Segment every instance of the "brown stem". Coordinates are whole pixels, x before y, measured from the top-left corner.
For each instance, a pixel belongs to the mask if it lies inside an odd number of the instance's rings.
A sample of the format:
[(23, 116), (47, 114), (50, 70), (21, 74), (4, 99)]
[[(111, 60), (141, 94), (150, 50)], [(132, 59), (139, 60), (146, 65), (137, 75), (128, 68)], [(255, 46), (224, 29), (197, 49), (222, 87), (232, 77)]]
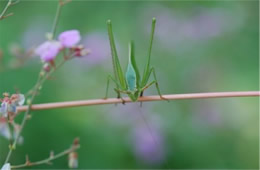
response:
[(71, 147), (67, 149), (62, 152), (58, 153), (59, 154), (53, 155), (52, 154), (47, 158), (39, 161), (33, 162), (31, 162), (27, 159), (25, 163), (24, 164), (16, 165), (12, 165), (11, 168), (13, 169), (18, 168), (22, 168), (26, 167), (39, 165), (44, 164), (50, 164), (51, 162), (52, 161), (68, 154), (80, 148), (80, 145), (72, 145)]
[[(253, 97), (260, 96), (260, 91), (240, 91), (236, 92), (220, 92), (200, 93), (180, 94), (175, 94), (163, 95), (164, 98), (170, 100), (191, 99), (198, 99), (213, 98), (217, 98), (238, 97)], [(99, 105), (108, 104), (122, 103), (122, 99), (113, 98), (109, 98), (107, 99), (102, 99), (82, 100), (77, 101), (59, 102), (55, 103), (37, 104), (32, 105), (31, 108), (33, 110), (42, 110), (60, 108), (74, 107), (81, 106)], [(165, 100), (158, 96), (143, 96), (145, 97), (141, 97), (137, 100), (140, 102), (155, 101), (160, 101)], [(28, 106), (20, 106), (17, 108), (19, 113), (20, 112), (28, 110)], [(133, 102), (128, 98), (123, 98), (126, 103), (128, 103)]]

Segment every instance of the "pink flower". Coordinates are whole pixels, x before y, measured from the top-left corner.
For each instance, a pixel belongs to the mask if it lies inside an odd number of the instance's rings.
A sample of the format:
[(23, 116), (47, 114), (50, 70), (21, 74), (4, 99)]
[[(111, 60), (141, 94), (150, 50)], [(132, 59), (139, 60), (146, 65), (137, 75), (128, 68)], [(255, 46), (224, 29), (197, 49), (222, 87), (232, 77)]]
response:
[(59, 37), (58, 38), (60, 42), (62, 45), (63, 46), (69, 48), (70, 48), (77, 44), (80, 40), (81, 39), (80, 34), (78, 30), (71, 30), (63, 32), (59, 35)]
[(158, 130), (153, 127), (151, 127), (151, 129), (141, 125), (137, 125), (133, 131), (132, 137), (133, 139), (133, 146), (135, 155), (138, 159), (147, 164), (155, 165), (158, 164), (162, 164), (165, 160), (166, 155), (165, 150), (164, 144), (163, 137), (159, 130)]
[(57, 41), (47, 41), (45, 42), (38, 47), (35, 51), (36, 54), (40, 56), (43, 61), (48, 62), (55, 59), (55, 58), (58, 54), (60, 50), (61, 46), (61, 44)]

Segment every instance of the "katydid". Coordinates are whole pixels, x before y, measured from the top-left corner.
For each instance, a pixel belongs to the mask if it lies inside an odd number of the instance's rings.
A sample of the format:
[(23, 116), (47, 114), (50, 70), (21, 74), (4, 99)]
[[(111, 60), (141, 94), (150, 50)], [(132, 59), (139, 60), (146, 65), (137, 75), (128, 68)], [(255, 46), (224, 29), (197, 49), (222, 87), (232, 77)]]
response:
[[(148, 53), (148, 60), (147, 62), (144, 70), (142, 80), (135, 60), (134, 47), (132, 40), (129, 44), (129, 59), (127, 69), (125, 75), (123, 73), (119, 60), (117, 52), (113, 34), (112, 29), (112, 24), (110, 20), (107, 21), (108, 31), (108, 32), (110, 43), (112, 59), (114, 73), (114, 77), (113, 77), (109, 75), (107, 81), (107, 86), (106, 90), (105, 99), (107, 98), (108, 94), (109, 83), (111, 79), (115, 83), (116, 87), (113, 89), (115, 90), (117, 94), (117, 98), (121, 98), (124, 104), (124, 101), (120, 93), (127, 94), (132, 101), (137, 101), (139, 96), (142, 97), (143, 95), (144, 90), (151, 86), (151, 85), (155, 84), (156, 86), (157, 91), (161, 98), (167, 100), (161, 94), (157, 80), (154, 68), (150, 66), (151, 55), (152, 45), (154, 37), (154, 35), (156, 20), (154, 17), (152, 21), (152, 26), (149, 46)], [(154, 79), (152, 82), (148, 83), (151, 74), (153, 75)]]

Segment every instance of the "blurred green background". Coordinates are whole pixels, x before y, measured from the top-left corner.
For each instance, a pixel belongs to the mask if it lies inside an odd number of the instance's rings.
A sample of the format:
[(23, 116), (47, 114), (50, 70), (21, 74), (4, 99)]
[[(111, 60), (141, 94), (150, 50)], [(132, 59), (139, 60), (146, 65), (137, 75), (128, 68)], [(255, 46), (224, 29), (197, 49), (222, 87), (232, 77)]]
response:
[[(34, 103), (42, 103), (73, 100), (94, 99), (104, 97), (107, 75), (113, 73), (106, 28), (106, 19), (112, 19), (120, 60), (125, 70), (127, 62), (127, 48), (129, 40), (135, 40), (138, 65), (142, 70), (146, 61), (151, 21), (152, 17), (158, 18), (152, 55), (152, 64), (155, 68), (161, 89), (163, 94), (232, 91), (243, 91), (258, 90), (259, 85), (258, 64), (259, 32), (258, 1), (144, 1), (140, 2), (136, 1), (86, 1), (74, 1), (64, 6), (58, 26), (57, 33), (67, 30), (76, 29), (80, 30), (83, 44), (93, 52), (89, 56), (71, 61), (55, 73), (51, 80), (45, 83), (42, 90)], [(32, 112), (32, 119), (27, 123), (22, 135), (24, 139), (23, 144), (18, 146), (11, 158), (11, 164), (22, 164), (27, 153), (33, 162), (48, 157), (50, 149), (57, 153), (69, 147), (75, 137), (80, 137), (81, 147), (78, 151), (79, 157), (79, 168), (85, 169), (90, 168), (125, 168), (129, 169), (150, 168), (197, 168), (258, 169), (259, 153), (259, 112), (258, 107), (259, 99), (256, 97), (240, 98), (206, 99), (151, 102), (143, 103), (143, 107), (139, 107), (139, 103), (120, 105), (106, 105), (39, 111)], [(58, 1), (21, 1), (10, 9), (14, 15), (0, 22), (0, 48), (3, 53), (1, 61), (0, 84), (0, 93), (6, 92), (15, 93), (17, 88), (23, 93), (27, 92), (35, 83), (42, 64), (37, 56), (23, 62), (24, 57), (16, 54), (20, 47), (25, 51), (45, 41), (45, 32), (50, 32)], [(59, 168), (68, 169), (67, 156), (54, 161), (52, 165), (41, 165), (30, 169), (45, 168), (55, 169)], [(8, 141), (0, 135), (0, 163), (3, 163), (8, 150)], [(154, 86), (145, 91), (145, 95), (157, 94)], [(0, 4), (1, 10), (7, 1), (1, 0)], [(112, 90), (112, 84), (109, 97), (116, 97)], [(17, 123), (21, 120), (22, 116), (18, 116)]]

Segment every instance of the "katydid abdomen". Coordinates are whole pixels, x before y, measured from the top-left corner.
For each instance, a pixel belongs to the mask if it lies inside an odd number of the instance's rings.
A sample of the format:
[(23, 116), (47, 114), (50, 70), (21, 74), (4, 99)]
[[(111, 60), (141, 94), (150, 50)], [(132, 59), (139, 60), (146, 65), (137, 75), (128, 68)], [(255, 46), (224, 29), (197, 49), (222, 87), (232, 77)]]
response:
[(136, 74), (131, 64), (129, 64), (127, 70), (126, 75), (125, 73), (127, 85), (128, 87), (128, 91), (129, 91), (133, 93), (136, 91), (136, 86), (137, 88), (136, 83)]

